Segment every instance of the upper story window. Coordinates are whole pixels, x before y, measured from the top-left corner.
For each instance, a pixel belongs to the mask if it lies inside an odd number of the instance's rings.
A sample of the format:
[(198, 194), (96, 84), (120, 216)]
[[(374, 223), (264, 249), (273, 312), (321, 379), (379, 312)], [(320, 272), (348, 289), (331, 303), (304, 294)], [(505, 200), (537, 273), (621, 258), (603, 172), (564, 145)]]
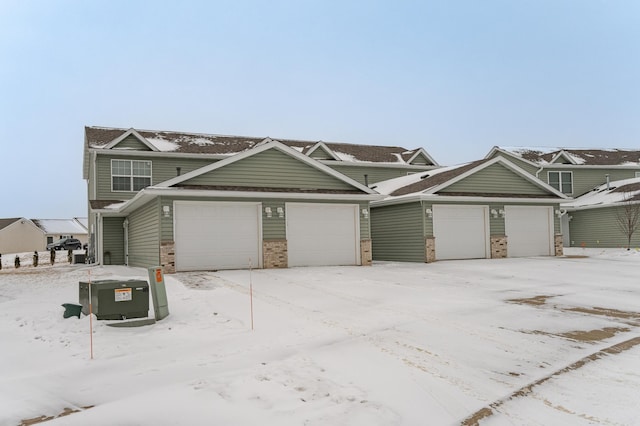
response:
[(548, 171), (548, 182), (550, 186), (561, 192), (565, 194), (573, 194), (572, 176), (572, 172), (568, 171), (559, 172), (557, 171)]
[(151, 161), (127, 160), (111, 160), (112, 191), (138, 191), (146, 187), (151, 185)]

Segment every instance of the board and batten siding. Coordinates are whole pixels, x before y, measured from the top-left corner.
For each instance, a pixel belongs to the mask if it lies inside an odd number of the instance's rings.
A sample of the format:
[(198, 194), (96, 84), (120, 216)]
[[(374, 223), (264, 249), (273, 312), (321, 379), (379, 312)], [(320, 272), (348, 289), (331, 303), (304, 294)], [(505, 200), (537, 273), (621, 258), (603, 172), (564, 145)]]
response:
[(299, 160), (277, 150), (271, 149), (237, 161), (228, 165), (185, 181), (185, 185), (212, 185), (275, 188), (318, 189), (345, 190), (354, 190), (353, 186), (339, 179), (313, 167)]
[[(228, 197), (212, 198), (204, 200), (202, 198), (190, 197), (184, 197), (179, 200), (190, 201), (233, 202), (251, 202), (249, 203), (261, 202), (262, 228), (263, 240), (286, 239), (286, 214), (285, 203), (303, 203), (358, 204), (360, 213), (360, 239), (370, 239), (370, 219), (364, 217), (362, 213), (363, 209), (369, 209), (368, 202), (328, 200), (323, 200), (285, 199), (268, 199), (250, 198), (239, 200), (238, 198)], [(161, 217), (161, 241), (174, 241), (173, 214), (173, 201), (178, 200), (172, 197), (161, 197), (160, 205), (168, 205), (172, 208), (170, 217)], [(285, 213), (284, 217), (280, 218), (277, 212), (277, 207), (281, 207)], [(271, 218), (268, 218), (264, 207), (270, 207), (272, 211)]]
[(423, 230), (424, 216), (421, 202), (414, 202), (373, 208), (370, 210), (373, 260), (420, 262), (425, 262), (426, 258), (425, 240)]
[[(627, 236), (622, 232), (618, 226), (616, 218), (616, 212), (619, 208), (611, 207), (567, 212), (571, 219), (569, 223), (571, 247), (610, 248), (616, 248), (627, 247)], [(640, 247), (640, 228), (634, 234), (631, 241), (631, 248), (636, 248)]]
[[(112, 192), (111, 185), (111, 159), (150, 161), (152, 162), (152, 184), (157, 184), (173, 178), (177, 176), (177, 167), (180, 167), (180, 173), (184, 174), (208, 165), (217, 160), (205, 159), (175, 158), (161, 157), (133, 156), (129, 157), (125, 156), (99, 155), (96, 161), (97, 175), (96, 195), (91, 199), (108, 200), (127, 200), (133, 197), (137, 192), (120, 191)], [(88, 190), (92, 191), (92, 184)]]
[(482, 193), (503, 194), (540, 195), (552, 195), (547, 190), (517, 174), (500, 164), (493, 164), (468, 177), (457, 182), (438, 192), (443, 195), (453, 192)]
[(128, 244), (129, 266), (140, 267), (150, 267), (159, 265), (160, 259), (160, 205), (159, 200), (156, 199), (146, 204), (131, 214), (128, 218), (129, 223)]
[(105, 217), (102, 219), (103, 237), (103, 263), (106, 265), (124, 265), (125, 261), (124, 238), (123, 217)]
[(366, 184), (364, 175), (367, 175), (367, 181), (370, 186), (378, 182), (414, 173), (419, 173), (437, 168), (433, 166), (401, 166), (385, 165), (385, 167), (374, 167), (346, 165), (336, 161), (323, 161), (324, 164), (345, 175), (361, 184)]

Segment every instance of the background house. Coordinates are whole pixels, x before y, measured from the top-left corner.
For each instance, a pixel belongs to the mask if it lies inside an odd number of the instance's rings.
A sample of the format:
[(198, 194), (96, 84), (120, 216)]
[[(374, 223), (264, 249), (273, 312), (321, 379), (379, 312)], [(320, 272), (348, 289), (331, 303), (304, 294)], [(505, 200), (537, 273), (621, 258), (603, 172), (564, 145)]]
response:
[(0, 220), (0, 254), (29, 252), (28, 251), (44, 250), (46, 245), (43, 245), (44, 237), (41, 229), (36, 226), (31, 220), (24, 218), (5, 218)]
[(44, 238), (41, 250), (45, 249), (47, 244), (63, 238), (74, 238), (78, 239), (84, 244), (88, 242), (87, 218), (73, 218), (71, 219), (34, 219), (32, 220), (35, 225), (42, 230)]
[(374, 260), (429, 262), (451, 259), (493, 258), (546, 255), (562, 255), (562, 241), (560, 233), (559, 204), (566, 199), (564, 195), (500, 156), (494, 158), (477, 161), (468, 164), (440, 169), (378, 183), (373, 188), (390, 196), (386, 199), (372, 202), (371, 208), (372, 246)]

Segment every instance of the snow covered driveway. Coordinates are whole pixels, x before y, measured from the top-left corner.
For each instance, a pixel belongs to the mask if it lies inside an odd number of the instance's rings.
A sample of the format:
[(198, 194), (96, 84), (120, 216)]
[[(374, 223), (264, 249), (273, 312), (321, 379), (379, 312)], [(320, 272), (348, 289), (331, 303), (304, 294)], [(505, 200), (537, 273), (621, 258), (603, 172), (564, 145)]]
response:
[[(372, 267), (337, 267), (184, 273), (166, 276), (170, 316), (154, 325), (137, 328), (108, 328), (109, 321), (93, 321), (94, 360), (89, 359), (89, 317), (63, 319), (60, 303), (77, 302), (78, 281), (87, 279), (89, 269), (93, 279), (119, 277), (146, 278), (146, 271), (138, 268), (57, 266), (0, 271), (0, 425), (28, 424), (27, 419), (54, 417), (48, 424), (81, 425), (263, 424), (286, 425), (387, 425), (522, 424), (529, 425), (638, 424), (640, 392), (640, 255), (637, 251), (574, 250), (587, 258), (541, 258), (438, 262), (433, 264), (377, 263)], [(253, 287), (254, 330), (251, 326), (249, 287)]]

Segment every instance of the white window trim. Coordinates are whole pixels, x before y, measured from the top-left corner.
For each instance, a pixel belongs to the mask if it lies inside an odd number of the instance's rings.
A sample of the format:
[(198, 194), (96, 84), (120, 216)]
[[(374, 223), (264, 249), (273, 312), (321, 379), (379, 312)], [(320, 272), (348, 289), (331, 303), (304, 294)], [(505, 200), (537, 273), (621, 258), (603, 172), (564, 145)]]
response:
[[(561, 193), (569, 195), (573, 194), (573, 172), (571, 171), (548, 171), (547, 179), (547, 183), (551, 186), (553, 187), (550, 182), (550, 173), (558, 173), (559, 179), (558, 178), (559, 184), (559, 188), (555, 188)], [(563, 181), (562, 176), (564, 173), (568, 173), (571, 177), (571, 191), (566, 193), (562, 191)]]
[(638, 171), (635, 172), (635, 177), (638, 178), (640, 177), (640, 172)]
[[(145, 162), (149, 163), (150, 169), (150, 174), (148, 177), (150, 180), (150, 186), (153, 182), (152, 160), (140, 160), (118, 159), (111, 159), (110, 166), (110, 178), (111, 192), (138, 192), (138, 190), (133, 190), (133, 177), (146, 177), (148, 176), (137, 176), (133, 174), (133, 162)], [(130, 162), (131, 175), (114, 175), (113, 170), (113, 161), (126, 161)], [(130, 183), (129, 190), (115, 190), (113, 186), (113, 177), (130, 177)]]

